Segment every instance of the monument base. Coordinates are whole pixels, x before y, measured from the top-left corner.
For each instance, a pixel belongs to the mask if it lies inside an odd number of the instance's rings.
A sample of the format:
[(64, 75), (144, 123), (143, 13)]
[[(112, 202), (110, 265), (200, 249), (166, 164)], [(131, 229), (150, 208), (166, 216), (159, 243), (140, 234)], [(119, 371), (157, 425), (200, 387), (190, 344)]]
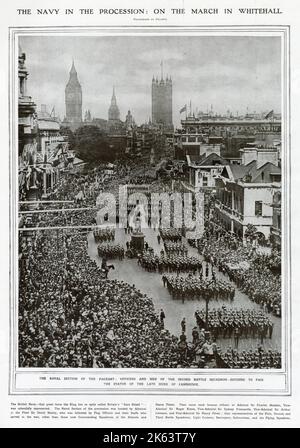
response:
[(143, 233), (137, 233), (131, 235), (131, 248), (138, 251), (143, 251), (144, 249), (144, 239), (145, 237)]

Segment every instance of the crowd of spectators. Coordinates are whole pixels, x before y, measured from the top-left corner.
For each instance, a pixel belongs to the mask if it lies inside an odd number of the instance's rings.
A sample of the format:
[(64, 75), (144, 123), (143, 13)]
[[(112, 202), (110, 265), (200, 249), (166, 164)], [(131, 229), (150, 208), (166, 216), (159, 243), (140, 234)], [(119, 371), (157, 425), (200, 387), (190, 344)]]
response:
[[(20, 251), (19, 290), (19, 367), (67, 367), (146, 368), (206, 367), (210, 361), (217, 360), (219, 366), (231, 368), (280, 368), (280, 353), (273, 351), (266, 352), (261, 348), (253, 352), (228, 351), (224, 355), (216, 345), (214, 331), (210, 340), (203, 329), (193, 329), (193, 341), (188, 343), (184, 328), (179, 338), (169, 333), (154, 308), (153, 301), (134, 286), (122, 281), (107, 279), (103, 272), (87, 254), (87, 235), (76, 228), (57, 232), (51, 230), (37, 231), (29, 238), (21, 238)], [(254, 261), (253, 252), (241, 246), (234, 238), (209, 227), (198, 247), (206, 260), (227, 275), (257, 303), (261, 303), (265, 310), (280, 313), (280, 276), (273, 273), (263, 259)], [(96, 224), (94, 205), (98, 194), (108, 186), (113, 189), (118, 187), (117, 169), (114, 176), (102, 177), (100, 168), (88, 172), (62, 176), (51, 197), (55, 200), (73, 201), (64, 203), (64, 208), (86, 208), (81, 210), (32, 214), (33, 220), (29, 225), (39, 227), (72, 225), (91, 226)], [(202, 279), (202, 259), (179, 253), (155, 255), (148, 249), (138, 259), (138, 263), (148, 271), (177, 272), (178, 277), (164, 276), (169, 288), (182, 289), (178, 294), (218, 298), (234, 298), (234, 288), (229, 282), (213, 278)], [(182, 233), (176, 229), (160, 229), (160, 235), (167, 247), (181, 247)], [(104, 258), (124, 257), (124, 246), (109, 244), (98, 245), (98, 255)], [(100, 238), (97, 242), (113, 241), (111, 230), (106, 233), (94, 233), (94, 238)], [(182, 281), (179, 272), (193, 273), (194, 277), (186, 276)], [(132, 183), (144, 183), (148, 180), (131, 178)], [(51, 208), (60, 208), (62, 204), (52, 203)], [(241, 265), (246, 261), (250, 264), (249, 270)], [(46, 211), (48, 204), (38, 206)], [(269, 327), (269, 337), (273, 336)], [(123, 168), (124, 175), (129, 171)]]
[(37, 213), (35, 211), (30, 213), (26, 213), (19, 224), (20, 224), (20, 228), (24, 227), (25, 228), (46, 227), (50, 221), (52, 227), (79, 226), (85, 226), (88, 228), (96, 225), (96, 221), (95, 217), (96, 213), (96, 207), (91, 208), (73, 209), (63, 207), (59, 210), (55, 211), (48, 210)]
[(107, 280), (101, 276), (101, 270), (89, 257), (86, 250), (86, 237), (74, 230), (70, 235), (61, 236), (59, 245), (54, 244), (53, 232), (49, 231), (47, 238), (43, 233), (39, 234), (28, 248), (27, 256), (28, 262), (21, 265), (19, 299), (19, 367), (177, 367), (179, 362), (178, 357), (178, 339), (164, 329), (158, 316), (155, 312), (152, 300), (132, 285), (114, 280)]
[(258, 257), (252, 247), (244, 246), (236, 240), (234, 236), (222, 233), (211, 226), (206, 232), (198, 246), (200, 252), (204, 257), (205, 260), (209, 262), (220, 271), (229, 277), (229, 279), (235, 282), (240, 289), (248, 295), (251, 300), (261, 305), (265, 311), (270, 312), (280, 317), (281, 313), (281, 275), (278, 273), (274, 273), (266, 263), (265, 257)]

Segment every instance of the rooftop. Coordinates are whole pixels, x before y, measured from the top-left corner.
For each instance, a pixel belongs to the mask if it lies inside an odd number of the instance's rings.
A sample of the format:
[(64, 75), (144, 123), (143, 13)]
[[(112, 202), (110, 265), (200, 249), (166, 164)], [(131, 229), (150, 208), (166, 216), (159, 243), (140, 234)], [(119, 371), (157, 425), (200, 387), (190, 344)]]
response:
[(222, 157), (215, 153), (212, 153), (207, 156), (205, 155), (187, 155), (187, 161), (189, 166), (199, 167), (201, 166), (222, 165), (226, 166), (228, 162)]
[(277, 175), (281, 175), (281, 169), (272, 163), (271, 162), (267, 162), (259, 168), (257, 168), (257, 163), (254, 159), (253, 161), (246, 165), (230, 165), (226, 166), (226, 173), (223, 169), (222, 176), (227, 177), (232, 177), (236, 181), (242, 181), (246, 183), (269, 183), (273, 181), (272, 176)]
[(60, 130), (60, 126), (58, 122), (56, 119), (50, 118), (39, 118), (38, 121), (38, 126), (39, 130), (53, 130), (58, 131)]

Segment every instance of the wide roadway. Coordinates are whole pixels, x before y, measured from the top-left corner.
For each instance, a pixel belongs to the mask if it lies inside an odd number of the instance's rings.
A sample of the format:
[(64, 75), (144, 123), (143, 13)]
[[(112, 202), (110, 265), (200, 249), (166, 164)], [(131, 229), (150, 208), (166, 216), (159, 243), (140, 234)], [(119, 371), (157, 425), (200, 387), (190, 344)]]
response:
[[(181, 321), (185, 316), (187, 325), (187, 337), (190, 342), (192, 339), (191, 330), (196, 326), (195, 313), (196, 310), (205, 308), (205, 301), (202, 299), (185, 300), (184, 303), (180, 300), (174, 300), (164, 286), (160, 274), (156, 272), (148, 272), (138, 265), (136, 259), (128, 259), (125, 257), (123, 261), (117, 260), (107, 260), (115, 266), (115, 270), (109, 270), (108, 279), (117, 279), (135, 285), (135, 287), (152, 298), (157, 313), (160, 313), (161, 307), (164, 311), (166, 316), (165, 321), (165, 327), (174, 335), (179, 336), (181, 332)], [(247, 295), (236, 288), (235, 297), (233, 301), (220, 299), (216, 300), (210, 300), (209, 305), (209, 309), (218, 308), (224, 305), (227, 307), (248, 308), (260, 310), (260, 306), (249, 299)], [(263, 344), (266, 349), (276, 349), (281, 351), (281, 319), (270, 314), (269, 315), (274, 323), (272, 339), (266, 338)], [(163, 242), (159, 245), (157, 239), (157, 231), (152, 229), (144, 229), (145, 239), (158, 255), (163, 247)], [(243, 350), (256, 349), (260, 343), (260, 339), (256, 338), (240, 338), (238, 346), (238, 350)], [(88, 236), (88, 252), (91, 258), (95, 260), (100, 267), (101, 259), (97, 253), (97, 245), (94, 240), (92, 232)], [(124, 229), (116, 229), (116, 234), (115, 243), (122, 244), (126, 248), (126, 241), (130, 241), (130, 235), (125, 234)], [(224, 349), (228, 347), (235, 347), (233, 338), (217, 339), (217, 344)], [(189, 256), (196, 256), (203, 260), (203, 257), (198, 254), (196, 249), (192, 248), (186, 241)], [(223, 274), (216, 272), (218, 278), (225, 278)]]

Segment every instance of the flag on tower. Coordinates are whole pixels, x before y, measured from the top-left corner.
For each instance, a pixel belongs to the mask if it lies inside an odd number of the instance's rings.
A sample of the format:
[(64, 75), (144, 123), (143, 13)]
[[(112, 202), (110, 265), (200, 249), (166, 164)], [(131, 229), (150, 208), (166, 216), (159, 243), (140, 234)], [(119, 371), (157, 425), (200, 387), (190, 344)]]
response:
[(186, 112), (187, 108), (186, 104), (184, 107), (180, 109), (180, 114), (184, 112)]

